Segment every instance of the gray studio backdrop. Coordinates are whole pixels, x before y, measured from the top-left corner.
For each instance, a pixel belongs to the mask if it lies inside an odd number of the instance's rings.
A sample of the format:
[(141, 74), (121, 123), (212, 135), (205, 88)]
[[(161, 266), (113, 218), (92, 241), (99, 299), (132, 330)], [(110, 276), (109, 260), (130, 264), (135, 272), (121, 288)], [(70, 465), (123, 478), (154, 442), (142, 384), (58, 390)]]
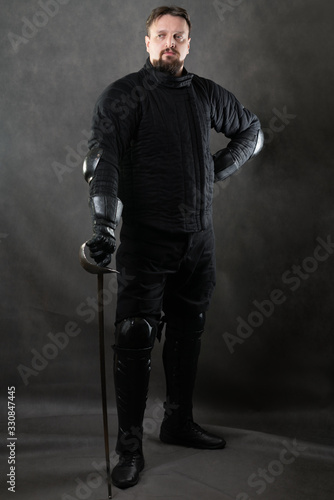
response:
[[(191, 51), (185, 64), (188, 70), (214, 80), (233, 92), (244, 105), (259, 115), (265, 134), (265, 149), (236, 175), (215, 188), (214, 215), (217, 249), (217, 285), (204, 336), (195, 400), (207, 423), (275, 431), (282, 426), (293, 436), (306, 434), (325, 441), (333, 437), (331, 414), (333, 395), (333, 299), (334, 253), (332, 140), (333, 70), (330, 52), (334, 39), (329, 23), (334, 11), (329, 1), (293, 0), (230, 0), (222, 1), (187, 0), (179, 3), (189, 10), (193, 24)], [(111, 82), (142, 67), (147, 56), (144, 43), (146, 17), (159, 3), (149, 0), (53, 0), (1, 0), (1, 10), (1, 223), (0, 227), (1, 277), (1, 398), (6, 399), (8, 386), (15, 386), (18, 417), (99, 412), (99, 369), (95, 278), (83, 271), (78, 262), (78, 247), (92, 235), (87, 202), (88, 189), (81, 172), (94, 104), (101, 91)], [(108, 391), (113, 406), (111, 367), (112, 327), (116, 296), (115, 278), (105, 280), (107, 305)], [(150, 399), (160, 404), (164, 397), (164, 382), (160, 359), (161, 345), (157, 344), (154, 353)], [(226, 145), (225, 138), (212, 135), (212, 152)]]

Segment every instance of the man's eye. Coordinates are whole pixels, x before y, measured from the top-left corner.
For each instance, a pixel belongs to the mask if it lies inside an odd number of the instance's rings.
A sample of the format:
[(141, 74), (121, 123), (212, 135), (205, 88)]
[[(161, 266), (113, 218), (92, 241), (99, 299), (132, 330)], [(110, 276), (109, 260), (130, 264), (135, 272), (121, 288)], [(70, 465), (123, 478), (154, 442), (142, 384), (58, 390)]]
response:
[(158, 37), (160, 39), (162, 39), (166, 36), (163, 34), (159, 34)]

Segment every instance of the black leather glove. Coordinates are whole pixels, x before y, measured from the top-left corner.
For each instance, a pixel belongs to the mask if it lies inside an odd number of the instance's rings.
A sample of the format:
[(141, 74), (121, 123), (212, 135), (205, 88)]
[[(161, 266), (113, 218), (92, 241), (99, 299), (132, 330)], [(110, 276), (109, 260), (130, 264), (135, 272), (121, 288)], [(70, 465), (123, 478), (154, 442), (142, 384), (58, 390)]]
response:
[(228, 148), (224, 148), (213, 155), (214, 163), (215, 178), (215, 182), (224, 180), (234, 173), (235, 173), (238, 168), (236, 161), (235, 163), (232, 156)]
[(111, 261), (112, 254), (115, 252), (116, 246), (116, 241), (113, 230), (105, 226), (101, 225), (97, 225), (94, 229), (94, 235), (86, 244), (90, 251), (90, 255), (92, 259), (94, 259), (97, 264), (102, 267), (106, 267)]
[(106, 267), (111, 261), (112, 254), (115, 252), (116, 247), (115, 230), (117, 223), (117, 198), (106, 196), (94, 196), (89, 198), (89, 203), (92, 217), (93, 227), (93, 236), (87, 243), (87, 247), (89, 248), (91, 257), (100, 267)]

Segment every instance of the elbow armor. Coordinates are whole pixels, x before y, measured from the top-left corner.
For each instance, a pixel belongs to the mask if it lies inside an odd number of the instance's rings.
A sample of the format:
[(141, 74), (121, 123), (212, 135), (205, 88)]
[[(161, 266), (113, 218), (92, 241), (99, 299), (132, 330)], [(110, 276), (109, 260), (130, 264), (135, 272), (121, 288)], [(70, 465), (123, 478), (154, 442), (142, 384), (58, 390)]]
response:
[(95, 147), (90, 150), (87, 154), (84, 160), (83, 165), (83, 174), (86, 181), (89, 185), (92, 180), (94, 176), (95, 171), (103, 153), (103, 149), (98, 147)]
[(264, 143), (264, 134), (261, 128), (258, 132), (257, 139), (254, 150), (251, 156), (251, 158), (252, 158), (258, 154), (262, 150)]
[[(239, 168), (238, 163), (234, 160), (230, 151), (228, 147), (217, 152), (213, 157), (215, 167), (215, 182), (224, 180), (231, 175), (236, 172)], [(264, 137), (263, 130), (259, 129), (255, 143), (254, 149), (251, 155), (248, 160), (254, 157), (259, 154), (263, 147), (264, 143)]]

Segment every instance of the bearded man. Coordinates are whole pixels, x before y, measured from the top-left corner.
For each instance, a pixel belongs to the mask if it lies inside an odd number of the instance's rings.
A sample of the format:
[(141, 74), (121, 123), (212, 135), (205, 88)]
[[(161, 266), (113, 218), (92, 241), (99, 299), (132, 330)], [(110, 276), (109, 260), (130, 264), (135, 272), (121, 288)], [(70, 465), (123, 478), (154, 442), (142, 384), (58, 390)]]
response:
[[(112, 472), (112, 483), (121, 489), (135, 485), (144, 466), (142, 442), (144, 414), (148, 390), (151, 365), (151, 352), (156, 338), (160, 338), (165, 324), (165, 338), (163, 350), (163, 362), (166, 378), (165, 413), (160, 432), (161, 442), (202, 449), (223, 449), (225, 440), (204, 430), (193, 420), (192, 401), (198, 360), (205, 319), (215, 285), (215, 242), (212, 220), (213, 183), (224, 180), (261, 149), (262, 135), (258, 118), (248, 110), (228, 91), (216, 83), (187, 71), (183, 64), (190, 49), (191, 22), (188, 14), (183, 8), (172, 6), (154, 8), (147, 21), (146, 49), (149, 55), (143, 68), (109, 85), (99, 98), (94, 111), (90, 149), (83, 167), (90, 192), (89, 202), (93, 223), (93, 236), (87, 244), (93, 257), (99, 266), (107, 266), (116, 248), (115, 231), (123, 207), (120, 241), (116, 256), (116, 266), (120, 272), (115, 323), (114, 378), (119, 427), (116, 449), (120, 460)], [(209, 148), (211, 128), (230, 139), (227, 147), (212, 155)]]

